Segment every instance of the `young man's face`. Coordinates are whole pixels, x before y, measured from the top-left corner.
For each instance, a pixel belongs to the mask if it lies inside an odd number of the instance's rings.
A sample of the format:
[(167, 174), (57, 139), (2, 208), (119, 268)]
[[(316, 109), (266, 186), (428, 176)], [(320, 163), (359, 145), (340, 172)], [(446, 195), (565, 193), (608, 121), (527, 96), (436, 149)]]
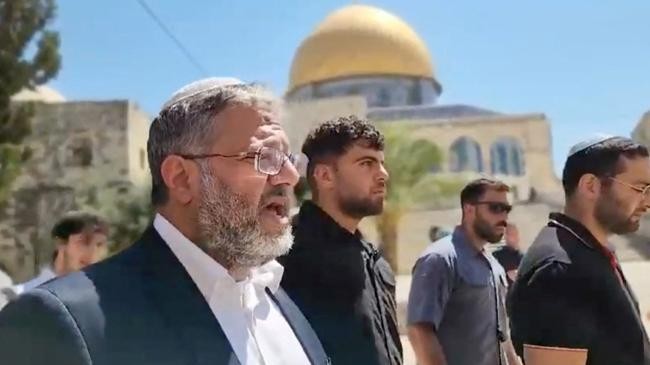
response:
[(58, 244), (58, 252), (55, 267), (58, 275), (61, 275), (80, 270), (87, 266), (95, 263), (102, 259), (106, 254), (107, 242), (107, 236), (103, 233), (82, 233), (70, 235), (66, 244)]
[(387, 191), (387, 183), (389, 175), (384, 166), (384, 151), (366, 147), (361, 143), (355, 143), (345, 154), (338, 158), (334, 167), (334, 191), (339, 206), (344, 213), (352, 217), (359, 218), (382, 214), (384, 201)]

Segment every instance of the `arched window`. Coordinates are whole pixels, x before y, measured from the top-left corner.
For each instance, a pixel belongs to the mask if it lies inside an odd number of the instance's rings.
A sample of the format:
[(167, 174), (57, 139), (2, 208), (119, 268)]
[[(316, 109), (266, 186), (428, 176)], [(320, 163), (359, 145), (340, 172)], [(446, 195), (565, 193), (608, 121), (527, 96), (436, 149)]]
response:
[(450, 158), (449, 164), (451, 172), (459, 172), (466, 171), (483, 172), (483, 164), (481, 150), (479, 144), (474, 140), (468, 137), (460, 137), (451, 145), (449, 154)]
[(380, 88), (377, 95), (377, 106), (382, 107), (387, 107), (391, 105), (391, 96), (390, 91), (386, 88)]
[(509, 137), (499, 137), (492, 145), (490, 151), (491, 168), (492, 174), (497, 174), (521, 176), (525, 174), (525, 169), (523, 151), (519, 143), (515, 138)]

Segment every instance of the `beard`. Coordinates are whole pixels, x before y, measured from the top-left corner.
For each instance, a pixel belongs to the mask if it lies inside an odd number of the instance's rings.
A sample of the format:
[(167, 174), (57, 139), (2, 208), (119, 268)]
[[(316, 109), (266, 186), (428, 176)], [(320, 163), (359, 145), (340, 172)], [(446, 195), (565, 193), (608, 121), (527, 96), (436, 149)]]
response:
[(490, 243), (497, 243), (501, 241), (503, 237), (504, 233), (497, 231), (497, 227), (503, 224), (499, 224), (495, 226), (491, 224), (477, 215), (474, 223), (473, 228), (477, 236), (482, 239)]
[(218, 259), (227, 269), (236, 268), (250, 268), (259, 266), (287, 253), (293, 244), (293, 238), (289, 224), (279, 232), (267, 232), (263, 230), (260, 218), (264, 201), (270, 196), (278, 195), (278, 189), (273, 190), (263, 196), (260, 200), (260, 205), (256, 207), (249, 204), (244, 196), (235, 192), (222, 182), (212, 173), (211, 169), (201, 166), (201, 183), (202, 195), (198, 209), (198, 222), (201, 241), (198, 245), (205, 252), (212, 257)]
[(632, 214), (625, 213), (624, 207), (624, 202), (621, 201), (614, 196), (611, 191), (607, 191), (604, 195), (600, 197), (596, 203), (594, 212), (597, 222), (609, 232), (616, 234), (625, 234), (634, 232), (638, 230), (640, 226), (640, 220), (633, 220), (634, 211)]
[(363, 198), (348, 196), (350, 197), (339, 196), (339, 205), (343, 213), (351, 217), (359, 219), (369, 216), (373, 216), (381, 214), (383, 210), (384, 201), (383, 198), (374, 199), (368, 198)]

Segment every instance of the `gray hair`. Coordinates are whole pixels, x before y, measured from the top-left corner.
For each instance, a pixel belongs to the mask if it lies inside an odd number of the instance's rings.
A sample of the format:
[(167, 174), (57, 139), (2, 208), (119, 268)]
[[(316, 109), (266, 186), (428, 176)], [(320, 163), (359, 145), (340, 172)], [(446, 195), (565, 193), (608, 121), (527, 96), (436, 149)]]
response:
[(194, 82), (178, 90), (164, 105), (158, 116), (154, 119), (150, 127), (147, 145), (148, 158), (151, 171), (152, 181), (151, 201), (154, 206), (166, 203), (168, 198), (168, 191), (161, 174), (161, 166), (163, 162), (169, 155), (178, 154), (197, 154), (208, 153), (214, 142), (214, 118), (221, 112), (227, 108), (236, 105), (247, 106), (273, 113), (277, 115), (280, 110), (280, 100), (274, 96), (268, 89), (256, 84), (245, 84), (236, 79), (226, 79), (210, 78)]

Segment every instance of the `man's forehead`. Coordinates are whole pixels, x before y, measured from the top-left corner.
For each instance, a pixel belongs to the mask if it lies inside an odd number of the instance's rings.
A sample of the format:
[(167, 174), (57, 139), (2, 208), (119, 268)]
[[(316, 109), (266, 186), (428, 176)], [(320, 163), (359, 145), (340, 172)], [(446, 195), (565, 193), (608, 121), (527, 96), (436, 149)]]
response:
[(253, 105), (239, 104), (235, 104), (227, 107), (214, 118), (219, 124), (236, 129), (241, 128), (243, 124), (252, 126), (269, 125), (280, 125), (280, 118), (278, 112), (270, 109)]
[(103, 232), (90, 229), (74, 234), (70, 235), (68, 238), (68, 242), (84, 242), (103, 241), (107, 239), (107, 235)]
[(384, 156), (383, 150), (378, 149), (370, 145), (370, 143), (362, 141), (356, 141), (346, 150), (346, 154), (353, 156), (362, 155), (367, 155)]
[(490, 188), (489, 188), (484, 192), (483, 196), (484, 198), (495, 199), (507, 200), (507, 192), (505, 191), (501, 191), (496, 189)]
[[(215, 144), (222, 148), (229, 150), (238, 151), (245, 149), (249, 146), (262, 144), (262, 142), (267, 140), (276, 144), (285, 144), (286, 135), (277, 117), (274, 113), (263, 110), (257, 109), (251, 106), (237, 105), (228, 108), (218, 115), (215, 121), (217, 124), (216, 129)], [(273, 141), (277, 139), (277, 143)]]

